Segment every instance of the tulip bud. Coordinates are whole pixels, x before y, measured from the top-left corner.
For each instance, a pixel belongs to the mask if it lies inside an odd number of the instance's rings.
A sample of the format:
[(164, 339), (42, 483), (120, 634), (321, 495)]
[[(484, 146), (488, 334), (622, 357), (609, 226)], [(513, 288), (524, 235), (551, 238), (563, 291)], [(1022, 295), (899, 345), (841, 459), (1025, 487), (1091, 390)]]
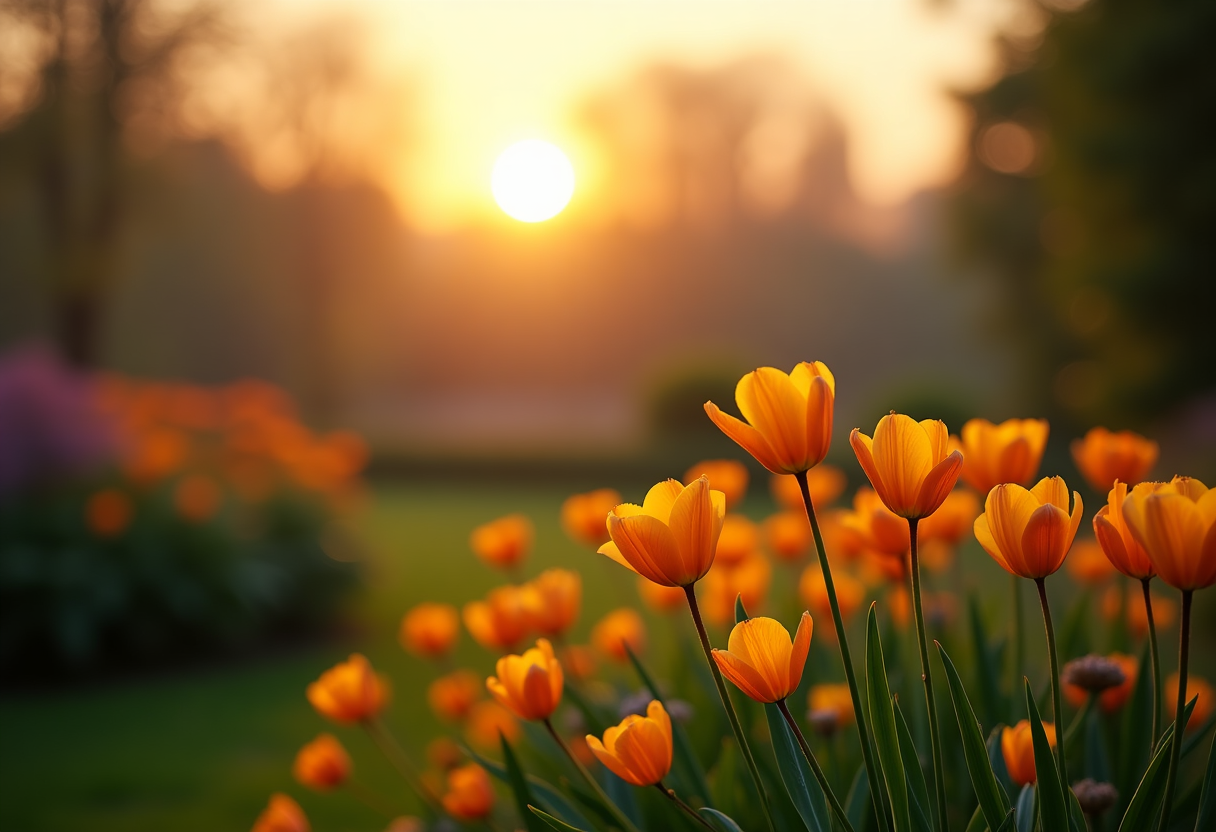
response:
[(293, 767), (293, 774), (296, 780), (307, 787), (323, 791), (331, 789), (344, 783), (349, 775), (351, 767), (350, 757), (339, 741), (330, 734), (321, 734), (316, 739), (302, 747), (296, 756)]
[(603, 765), (623, 780), (641, 788), (660, 783), (670, 770), (672, 762), (673, 740), (671, 721), (661, 702), (653, 699), (648, 706), (646, 716), (628, 714), (620, 724), (605, 731), (602, 741), (593, 735), (586, 735), (586, 742), (591, 751)]

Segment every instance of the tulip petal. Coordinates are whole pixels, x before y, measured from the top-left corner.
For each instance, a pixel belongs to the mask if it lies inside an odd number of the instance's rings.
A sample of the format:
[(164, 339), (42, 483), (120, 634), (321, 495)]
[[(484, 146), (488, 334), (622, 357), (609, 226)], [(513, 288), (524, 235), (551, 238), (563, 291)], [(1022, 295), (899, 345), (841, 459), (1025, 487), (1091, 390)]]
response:
[(949, 433), (945, 423), (940, 420), (923, 420), (918, 423), (924, 431), (930, 442), (930, 459), (933, 464), (937, 464), (950, 452), (949, 443)]
[(644, 499), (642, 508), (644, 513), (659, 520), (664, 524), (668, 523), (672, 507), (684, 488), (683, 484), (673, 479), (668, 479), (655, 485), (649, 490)]
[(1012, 574), (1020, 574), (1012, 567), (992, 534), (986, 512), (975, 519), (973, 526), (974, 533), (977, 540), (989, 555), (1003, 568)]
[(1029, 490), (1040, 503), (1053, 505), (1068, 513), (1069, 509), (1069, 492), (1063, 479), (1057, 475), (1053, 477), (1045, 477)]
[(811, 381), (807, 394), (805, 413), (806, 461), (811, 466), (816, 465), (824, 459), (830, 449), (833, 425), (834, 403), (834, 394), (829, 382), (822, 377), (814, 377)]
[[(670, 586), (680, 585), (670, 576), (669, 570), (678, 564), (678, 554), (671, 531), (663, 522), (649, 515), (639, 515), (623, 518), (609, 516), (609, 528), (612, 540), (621, 555), (636, 572), (659, 584)], [(608, 556), (613, 557), (609, 550)]]
[(774, 694), (767, 681), (752, 667), (740, 658), (727, 651), (715, 649), (711, 652), (714, 659), (723, 675), (728, 679), (746, 695), (756, 701), (763, 702), (774, 702), (780, 697)]
[(1062, 564), (1072, 540), (1070, 533), (1071, 522), (1067, 514), (1055, 505), (1045, 504), (1032, 511), (1024, 530), (1021, 543), (1026, 578), (1040, 579), (1054, 573)]
[(805, 403), (787, 374), (772, 367), (762, 367), (744, 376), (736, 386), (736, 401), (744, 418), (766, 438), (778, 459), (787, 464), (806, 460)]
[(549, 675), (545, 668), (536, 664), (531, 664), (524, 675), (521, 693), (522, 700), (526, 703), (532, 718), (546, 717), (553, 711), (556, 704), (553, 699)]
[(777, 620), (765, 617), (756, 617), (741, 622), (735, 625), (728, 639), (728, 651), (752, 667), (767, 683), (769, 688), (780, 698), (789, 692), (783, 690), (788, 678), (792, 645), (789, 633)]
[(587, 745), (597, 759), (607, 768), (620, 778), (629, 782), (631, 777), (630, 772), (612, 751), (608, 749), (593, 735), (588, 734), (586, 738)]
[(720, 532), (723, 514), (717, 514), (711, 498), (708, 478), (702, 476), (684, 488), (671, 509), (669, 526), (679, 561), (669, 573), (673, 578), (678, 575), (680, 585), (686, 585), (700, 579), (712, 566)]
[(793, 641), (790, 658), (788, 676), (788, 688), (790, 692), (796, 690), (800, 683), (810, 646), (813, 628), (813, 621), (809, 613), (804, 611), (802, 615)]
[(922, 484), (917, 497), (914, 516), (922, 517), (930, 515), (937, 510), (953, 490), (963, 466), (963, 455), (956, 449), (932, 468)]
[(797, 391), (803, 396), (808, 396), (815, 379), (822, 379), (834, 397), (835, 383), (834, 376), (823, 362), (816, 361), (814, 362), (801, 362), (789, 374), (790, 379)]
[(1110, 505), (1100, 507), (1093, 520), (1093, 525), (1095, 537), (1107, 558), (1120, 572), (1133, 578), (1142, 579), (1152, 576), (1135, 574), (1136, 570), (1128, 554), (1126, 545), (1122, 536), (1109, 518)]
[(932, 442), (926, 430), (911, 418), (903, 414), (889, 414), (880, 420), (874, 434), (871, 448), (875, 466), (882, 474), (882, 486), (874, 485), (886, 505), (895, 513), (905, 517), (914, 508), (921, 484), (933, 466)]
[(1003, 556), (1008, 568), (1017, 574), (1026, 575), (1026, 567), (1021, 547), (1023, 533), (1030, 516), (1039, 506), (1039, 502), (1030, 491), (1016, 484), (1007, 483), (996, 486), (989, 494), (985, 503), (985, 513), (992, 537)]
[(706, 413), (717, 426), (731, 439), (750, 454), (767, 469), (775, 474), (790, 473), (777, 457), (769, 443), (757, 429), (722, 411), (711, 402), (706, 402), (704, 406)]
[(859, 463), (866, 474), (876, 492), (881, 493), (885, 486), (880, 473), (875, 463), (873, 452), (873, 445), (871, 437), (861, 433), (858, 429), (854, 428), (850, 434), (850, 444), (854, 451)]

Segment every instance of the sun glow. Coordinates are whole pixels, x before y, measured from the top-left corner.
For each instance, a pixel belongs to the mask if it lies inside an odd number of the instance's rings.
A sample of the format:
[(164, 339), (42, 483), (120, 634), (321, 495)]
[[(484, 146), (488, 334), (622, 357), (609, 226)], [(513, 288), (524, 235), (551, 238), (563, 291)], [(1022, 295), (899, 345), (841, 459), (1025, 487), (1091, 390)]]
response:
[(518, 142), (509, 147), (499, 156), (492, 173), (491, 186), (495, 201), (506, 214), (519, 221), (533, 223), (545, 221), (555, 216), (565, 208), (573, 195), (575, 184), (574, 170), (568, 158), (559, 148), (550, 143), (533, 139)]

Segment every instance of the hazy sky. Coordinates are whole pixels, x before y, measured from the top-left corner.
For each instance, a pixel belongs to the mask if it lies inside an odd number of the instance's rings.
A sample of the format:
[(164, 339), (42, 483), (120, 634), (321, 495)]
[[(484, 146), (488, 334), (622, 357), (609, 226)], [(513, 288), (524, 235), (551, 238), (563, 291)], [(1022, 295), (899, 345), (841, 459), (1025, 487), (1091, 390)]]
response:
[(573, 110), (589, 93), (619, 84), (641, 65), (660, 61), (707, 67), (764, 51), (786, 56), (841, 117), (850, 133), (851, 178), (864, 199), (889, 205), (919, 189), (948, 181), (957, 168), (965, 114), (949, 99), (948, 88), (975, 87), (994, 72), (993, 33), (1013, 16), (1013, 0), (761, 0), (427, 0), (275, 0), (282, 9), (301, 18), (340, 11), (366, 21), (368, 59), (387, 74), (408, 73), (416, 80), (419, 131), (410, 166), (386, 175), (416, 223), (438, 232), (495, 211), (488, 185), (493, 160), (511, 141), (532, 137), (549, 139), (567, 150), (582, 177), (574, 200), (595, 198), (594, 153), (574, 123)]

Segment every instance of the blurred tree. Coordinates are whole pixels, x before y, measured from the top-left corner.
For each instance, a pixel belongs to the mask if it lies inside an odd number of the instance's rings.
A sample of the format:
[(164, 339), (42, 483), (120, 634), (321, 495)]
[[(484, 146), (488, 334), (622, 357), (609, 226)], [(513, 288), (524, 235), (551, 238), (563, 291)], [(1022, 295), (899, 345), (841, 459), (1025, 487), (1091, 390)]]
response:
[(178, 95), (185, 63), (201, 47), (215, 44), (224, 38), (218, 4), (207, 0), (172, 5), (154, 0), (0, 0), (0, 21), (11, 34), (0, 41), (0, 62), (24, 71), (25, 78), (6, 78), (8, 112), (0, 112), (0, 127), (6, 119), (18, 123), (3, 137), (2, 157), (23, 167), (37, 177), (51, 288), (55, 335), (64, 357), (79, 367), (96, 364), (102, 301), (117, 272), (130, 178), (123, 143), (124, 126), (165, 108)]
[(1178, 410), (1216, 391), (1213, 330), (1216, 296), (1211, 264), (1216, 261), (1216, 142), (1210, 115), (1216, 111), (1216, 5), (1208, 0), (1185, 0), (1165, 5), (1146, 0), (1056, 0), (1048, 5), (1028, 1), (1021, 19), (1036, 23), (1002, 42), (1007, 72), (994, 85), (965, 99), (975, 111), (970, 165), (954, 204), (954, 225), (962, 253), (994, 275), (1005, 290), (998, 314), (1005, 331), (1022, 346), (1029, 412), (1055, 412), (1079, 425), (1101, 422), (1134, 426)]

